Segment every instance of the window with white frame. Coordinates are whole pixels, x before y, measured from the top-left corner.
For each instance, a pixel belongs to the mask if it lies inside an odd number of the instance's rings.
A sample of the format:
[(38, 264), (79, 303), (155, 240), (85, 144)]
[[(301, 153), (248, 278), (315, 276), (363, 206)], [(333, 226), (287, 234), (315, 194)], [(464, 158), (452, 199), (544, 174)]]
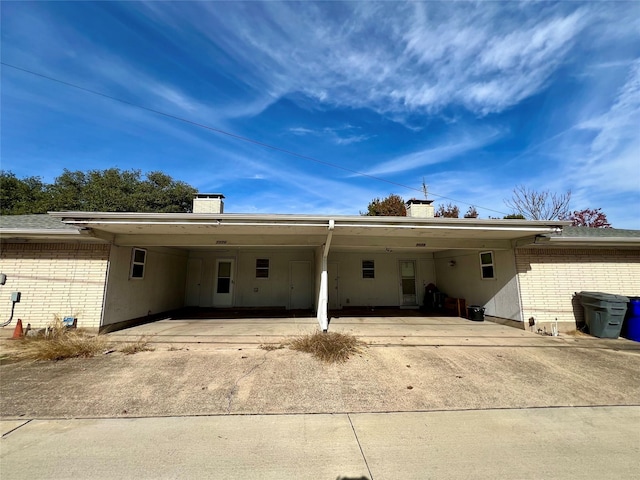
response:
[(269, 259), (262, 258), (258, 258), (256, 261), (256, 278), (269, 279), (269, 273), (270, 263)]
[(365, 279), (374, 279), (375, 277), (375, 265), (373, 260), (363, 260), (362, 263), (362, 278)]
[(143, 279), (145, 267), (147, 250), (138, 248), (133, 248), (132, 253), (130, 275), (130, 279)]
[(481, 279), (495, 279), (494, 257), (492, 251), (480, 252), (480, 257)]

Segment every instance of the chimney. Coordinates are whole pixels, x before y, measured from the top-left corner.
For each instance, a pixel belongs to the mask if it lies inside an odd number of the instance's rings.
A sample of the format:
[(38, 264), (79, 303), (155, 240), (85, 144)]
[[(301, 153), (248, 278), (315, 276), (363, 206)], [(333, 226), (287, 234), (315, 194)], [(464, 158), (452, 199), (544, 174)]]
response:
[(432, 204), (434, 200), (422, 200), (412, 199), (407, 202), (407, 216), (415, 218), (434, 218), (435, 214), (435, 210)]
[(193, 203), (193, 213), (215, 214), (219, 214), (223, 213), (224, 204), (223, 199), (225, 198), (224, 195), (217, 193), (197, 193), (194, 198)]

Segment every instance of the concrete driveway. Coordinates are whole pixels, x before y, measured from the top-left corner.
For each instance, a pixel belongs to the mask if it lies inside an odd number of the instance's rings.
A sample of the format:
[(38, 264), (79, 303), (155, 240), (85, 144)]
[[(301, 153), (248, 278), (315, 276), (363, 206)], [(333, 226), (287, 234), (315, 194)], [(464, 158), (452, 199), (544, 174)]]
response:
[(110, 334), (113, 342), (126, 342), (149, 334), (156, 351), (127, 355), (116, 352), (87, 359), (73, 359), (57, 362), (24, 362), (1, 365), (2, 385), (0, 408), (3, 418), (145, 416), (231, 414), (390, 412), (572, 406), (638, 405), (640, 396), (640, 344), (623, 339), (603, 340), (590, 337), (546, 337), (493, 323), (451, 318), (399, 317), (365, 318), (347, 317), (333, 320), (330, 329), (353, 332), (371, 345), (344, 364), (327, 365), (308, 355), (285, 348), (268, 352), (259, 346), (316, 329), (315, 319), (221, 320), (166, 320)]
[[(547, 337), (489, 321), (477, 322), (455, 317), (417, 316), (396, 316), (374, 317), (344, 316), (331, 318), (329, 331), (348, 332), (374, 346), (524, 346), (575, 345), (579, 340), (574, 336)], [(109, 337), (116, 342), (128, 342), (144, 337), (153, 343), (200, 349), (212, 349), (244, 347), (257, 347), (262, 344), (279, 343), (295, 336), (317, 331), (319, 327), (315, 317), (292, 318), (174, 319), (162, 320), (110, 333)], [(621, 339), (613, 341), (584, 336), (588, 344), (627, 349), (640, 348), (640, 344)]]

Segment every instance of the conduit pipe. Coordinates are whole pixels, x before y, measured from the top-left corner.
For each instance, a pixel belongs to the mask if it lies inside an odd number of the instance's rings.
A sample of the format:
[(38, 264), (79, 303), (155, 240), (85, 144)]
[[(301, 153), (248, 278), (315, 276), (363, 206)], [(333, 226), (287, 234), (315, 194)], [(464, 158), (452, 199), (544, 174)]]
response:
[(322, 265), (317, 313), (317, 318), (320, 328), (325, 333), (328, 329), (328, 260), (328, 255), (336, 222), (330, 218), (328, 227), (327, 240), (323, 246)]

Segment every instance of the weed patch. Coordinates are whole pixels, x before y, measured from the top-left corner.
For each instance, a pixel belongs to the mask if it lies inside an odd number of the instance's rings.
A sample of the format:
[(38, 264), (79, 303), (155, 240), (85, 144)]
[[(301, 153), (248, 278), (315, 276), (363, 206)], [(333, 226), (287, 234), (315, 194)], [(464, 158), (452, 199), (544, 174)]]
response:
[(286, 348), (283, 344), (275, 344), (271, 343), (273, 344), (260, 344), (259, 348), (266, 351), (272, 351)]
[(107, 349), (109, 345), (105, 337), (98, 335), (90, 335), (83, 332), (71, 331), (63, 334), (49, 337), (50, 336), (26, 337), (21, 340), (16, 356), (18, 359), (29, 360), (60, 360), (68, 358), (86, 357), (90, 357), (103, 352)]
[(366, 343), (349, 334), (334, 332), (321, 333), (320, 331), (302, 336), (296, 338), (289, 343), (289, 348), (294, 350), (312, 354), (315, 358), (328, 363), (346, 362), (350, 356), (361, 352)]
[(125, 354), (130, 355), (146, 351), (154, 351), (155, 347), (151, 346), (148, 337), (141, 337), (136, 341), (132, 343), (127, 344), (121, 347), (118, 351)]

